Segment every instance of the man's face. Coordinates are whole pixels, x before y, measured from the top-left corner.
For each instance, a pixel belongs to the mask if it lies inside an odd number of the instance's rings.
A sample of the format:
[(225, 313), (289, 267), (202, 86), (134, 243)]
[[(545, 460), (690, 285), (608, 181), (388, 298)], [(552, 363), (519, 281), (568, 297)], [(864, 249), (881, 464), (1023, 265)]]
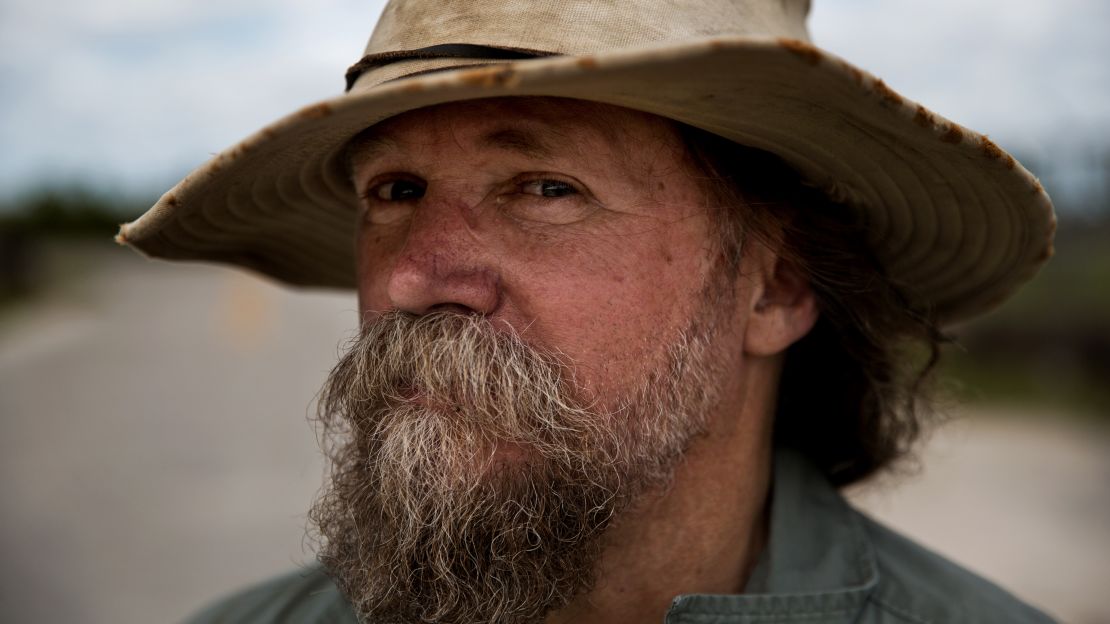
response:
[(648, 493), (663, 491), (689, 444), (711, 428), (712, 412), (739, 400), (726, 382), (739, 357), (736, 277), (722, 269), (720, 244), (710, 230), (705, 198), (675, 130), (666, 122), (630, 111), (569, 101), (530, 99), (455, 104), (410, 113), (381, 124), (357, 144), (352, 156), (355, 182), (363, 198), (358, 241), (360, 303), (364, 330), (331, 375), (322, 395), (322, 421), (340, 439), (333, 451), (333, 482), (312, 513), (325, 542), (322, 558), (363, 615), (403, 621), (535, 621), (588, 588), (609, 527)]
[(395, 309), (420, 315), (439, 308), (473, 312), (520, 333), (527, 343), (558, 351), (574, 363), (577, 380), (586, 392), (601, 399), (619, 394), (659, 363), (665, 347), (690, 320), (717, 252), (705, 209), (705, 198), (673, 126), (658, 118), (613, 107), (556, 99), (501, 100), (449, 105), (413, 112), (380, 124), (362, 152), (354, 154), (356, 188), (364, 196), (358, 241), (359, 301), (363, 316)]

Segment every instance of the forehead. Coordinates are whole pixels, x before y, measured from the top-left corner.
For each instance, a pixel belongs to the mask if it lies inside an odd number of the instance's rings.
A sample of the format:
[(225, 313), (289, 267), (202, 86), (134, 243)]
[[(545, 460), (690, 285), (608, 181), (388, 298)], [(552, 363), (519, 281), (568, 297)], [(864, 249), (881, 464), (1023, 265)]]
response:
[(445, 148), (484, 149), (514, 152), (537, 159), (596, 156), (600, 150), (623, 159), (647, 155), (666, 155), (672, 158), (684, 154), (685, 149), (675, 123), (657, 116), (612, 105), (562, 98), (532, 97), (513, 97), (454, 102), (410, 111), (384, 121), (366, 130), (352, 141), (349, 153), (352, 162), (357, 164), (397, 154), (407, 154), (425, 149), (441, 150)]

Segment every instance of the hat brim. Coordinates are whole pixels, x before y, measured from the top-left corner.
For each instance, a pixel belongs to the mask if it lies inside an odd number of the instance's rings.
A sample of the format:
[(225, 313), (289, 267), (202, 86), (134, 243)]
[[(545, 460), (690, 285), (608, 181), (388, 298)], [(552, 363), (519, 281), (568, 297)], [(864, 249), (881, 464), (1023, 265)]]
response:
[(346, 288), (354, 287), (354, 217), (358, 200), (345, 171), (344, 148), (352, 137), (375, 123), (404, 112), (446, 102), (502, 96), (555, 96), (603, 102), (664, 116), (779, 155), (820, 188), (859, 211), (876, 257), (912, 305), (948, 324), (992, 309), (1032, 276), (1051, 255), (1055, 221), (1051, 201), (1036, 178), (986, 137), (956, 124), (893, 92), (880, 80), (838, 58), (802, 42), (787, 39), (719, 38), (587, 57), (557, 57), (424, 73), (391, 81), (311, 105), (268, 126), (204, 164), (169, 191), (142, 217), (121, 227), (119, 239), (153, 257), (231, 262), (294, 285)]

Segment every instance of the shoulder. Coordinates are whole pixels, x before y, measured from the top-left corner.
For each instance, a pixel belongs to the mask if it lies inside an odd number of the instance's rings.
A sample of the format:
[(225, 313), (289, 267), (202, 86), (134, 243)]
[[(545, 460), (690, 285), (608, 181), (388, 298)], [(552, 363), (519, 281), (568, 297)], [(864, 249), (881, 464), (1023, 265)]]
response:
[(1021, 624), (1052, 624), (1054, 620), (994, 584), (862, 514), (863, 524), (873, 546), (879, 570), (879, 581), (869, 601), (890, 620), (917, 624), (937, 624), (947, 622), (967, 622)]
[(319, 567), (312, 566), (274, 578), (228, 596), (214, 603), (188, 620), (186, 624), (267, 624), (290, 623), (356, 624), (357, 620), (348, 603), (331, 580)]

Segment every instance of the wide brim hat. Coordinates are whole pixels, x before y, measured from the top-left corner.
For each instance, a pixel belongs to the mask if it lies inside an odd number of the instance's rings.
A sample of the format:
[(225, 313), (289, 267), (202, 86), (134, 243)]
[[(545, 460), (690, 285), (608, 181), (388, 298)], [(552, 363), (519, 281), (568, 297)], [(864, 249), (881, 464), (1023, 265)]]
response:
[(876, 257), (912, 307), (945, 323), (966, 319), (995, 307), (1035, 274), (1051, 254), (1055, 222), (1051, 201), (1036, 178), (986, 136), (965, 128), (896, 93), (876, 77), (811, 44), (805, 26), (808, 0), (591, 0), (395, 0), (387, 5), (362, 58), (348, 71), (348, 91), (280, 119), (211, 159), (186, 177), (137, 220), (122, 226), (118, 240), (158, 258), (211, 261), (239, 265), (292, 285), (344, 288), (355, 286), (354, 235), (358, 197), (346, 172), (345, 147), (354, 136), (375, 123), (411, 110), (449, 102), (505, 96), (551, 96), (603, 102), (666, 117), (780, 156), (810, 183), (856, 211)]

